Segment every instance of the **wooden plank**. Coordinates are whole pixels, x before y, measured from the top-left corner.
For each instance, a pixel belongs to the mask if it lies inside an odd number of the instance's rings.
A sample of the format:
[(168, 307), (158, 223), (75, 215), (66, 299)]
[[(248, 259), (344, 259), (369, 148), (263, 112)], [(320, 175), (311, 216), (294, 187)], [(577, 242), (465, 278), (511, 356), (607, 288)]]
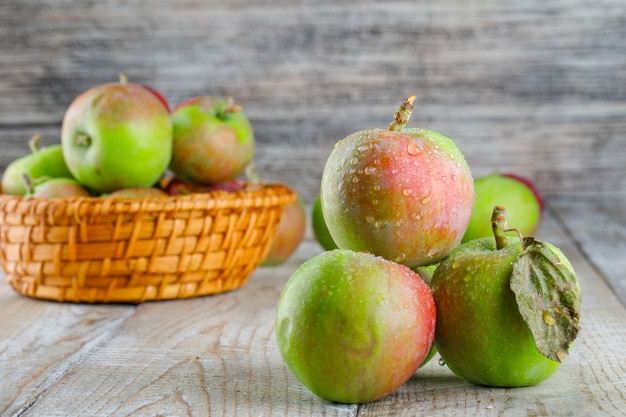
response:
[[(556, 374), (535, 387), (508, 389), (478, 387), (463, 382), (434, 359), (395, 393), (376, 402), (360, 406), (334, 404), (320, 400), (300, 384), (287, 369), (279, 353), (273, 328), (275, 307), (284, 283), (299, 264), (322, 250), (309, 236), (288, 263), (281, 266), (260, 268), (245, 287), (227, 294), (181, 301), (149, 303), (136, 307), (110, 306), (74, 306), (32, 301), (12, 293), (5, 285), (0, 288), (3, 308), (0, 312), (0, 360), (3, 377), (0, 383), (3, 389), (17, 385), (20, 392), (8, 395), (4, 415), (16, 415), (21, 411), (40, 416), (124, 415), (286, 415), (345, 416), (351, 415), (404, 416), (419, 414), (455, 416), (468, 415), (486, 416), (500, 414), (515, 416), (538, 415), (578, 415), (619, 416), (626, 410), (626, 371), (624, 354), (626, 309), (585, 258), (549, 210), (538, 237), (560, 246), (573, 263), (583, 290), (583, 329), (570, 357)], [(27, 328), (34, 328), (42, 344), (19, 336)], [(24, 324), (16, 326), (9, 318), (21, 316)], [(67, 340), (61, 347), (54, 343), (57, 339)], [(49, 366), (27, 366), (31, 361)]]
[(0, 416), (19, 416), (41, 397), (80, 361), (82, 356), (115, 333), (115, 329), (128, 317), (133, 314), (134, 306), (96, 306), (60, 304), (30, 299), (16, 294), (3, 279), (0, 283), (0, 359)]
[(587, 198), (582, 205), (579, 198), (563, 197), (552, 201), (551, 205), (554, 209), (555, 215), (563, 225), (572, 241), (591, 263), (601, 278), (607, 281), (624, 305), (626, 305), (626, 281), (624, 277), (626, 269), (626, 218), (626, 198), (618, 196), (603, 198)]

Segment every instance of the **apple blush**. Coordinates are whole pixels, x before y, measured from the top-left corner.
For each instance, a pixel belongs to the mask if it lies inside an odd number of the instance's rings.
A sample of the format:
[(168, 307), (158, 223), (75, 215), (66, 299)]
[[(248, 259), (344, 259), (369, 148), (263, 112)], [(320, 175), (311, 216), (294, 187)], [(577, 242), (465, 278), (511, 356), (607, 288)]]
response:
[(389, 395), (406, 382), (424, 361), (430, 350), (434, 336), (436, 316), (435, 307), (430, 290), (422, 278), (407, 267), (368, 253), (337, 249), (324, 252), (302, 264), (292, 275), (283, 289), (278, 302), (275, 326), (278, 345), (285, 362), (294, 375), (309, 389), (320, 398), (341, 403), (366, 403)]
[(339, 248), (370, 252), (412, 268), (439, 262), (460, 242), (470, 219), (474, 198), (474, 188), (472, 176), (463, 155), (452, 140), (432, 130), (405, 127), (413, 108), (413, 95), (401, 105), (388, 130), (372, 129), (356, 132), (337, 142), (328, 158), (322, 175), (321, 194), (322, 212), (331, 236)]

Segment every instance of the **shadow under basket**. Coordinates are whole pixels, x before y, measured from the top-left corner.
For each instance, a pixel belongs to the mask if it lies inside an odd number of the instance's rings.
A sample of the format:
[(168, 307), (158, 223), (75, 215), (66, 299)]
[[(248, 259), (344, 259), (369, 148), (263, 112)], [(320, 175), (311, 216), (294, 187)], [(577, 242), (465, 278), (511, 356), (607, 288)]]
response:
[(30, 198), (0, 194), (0, 260), (7, 281), (15, 291), (26, 296), (63, 302), (98, 303), (139, 303), (147, 301), (188, 298), (226, 292), (243, 286), (267, 254), (285, 206), (296, 200), (295, 192), (283, 184), (266, 184), (235, 192), (218, 191), (160, 198), (105, 198), (99, 197), (54, 199)]

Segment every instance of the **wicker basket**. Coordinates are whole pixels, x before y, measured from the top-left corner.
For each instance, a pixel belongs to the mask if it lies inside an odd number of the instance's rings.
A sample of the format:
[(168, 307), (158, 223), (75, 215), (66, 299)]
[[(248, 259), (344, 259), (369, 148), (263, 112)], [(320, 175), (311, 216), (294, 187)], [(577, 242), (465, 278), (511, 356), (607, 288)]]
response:
[(295, 201), (296, 195), (289, 187), (279, 184), (266, 184), (253, 190), (230, 192), (221, 191), (163, 198), (129, 199), (96, 197), (63, 199), (42, 199), (0, 195), (0, 260), (8, 283), (19, 293), (30, 297), (65, 302), (109, 303), (140, 303), (146, 301), (187, 298), (219, 293), (236, 289), (244, 285), (266, 255), (285, 205)]

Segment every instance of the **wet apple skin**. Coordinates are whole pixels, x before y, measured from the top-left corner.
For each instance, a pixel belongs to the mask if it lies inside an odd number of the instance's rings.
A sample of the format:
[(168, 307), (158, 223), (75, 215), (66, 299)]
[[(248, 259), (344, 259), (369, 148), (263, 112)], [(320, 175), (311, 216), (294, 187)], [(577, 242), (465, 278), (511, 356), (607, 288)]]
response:
[(406, 129), (400, 132), (372, 129), (352, 134), (338, 142), (327, 160), (322, 176), (321, 193), (322, 211), (330, 234), (339, 248), (370, 252), (412, 268), (437, 263), (459, 244), (469, 222), (474, 200), (473, 180), (468, 166), (463, 156), (452, 140), (436, 132), (424, 129)]
[(276, 336), (283, 358), (295, 376), (315, 394), (324, 399), (344, 403), (362, 403), (372, 401), (390, 394), (410, 378), (428, 354), (434, 335), (436, 314), (429, 288), (419, 276), (406, 267), (372, 255), (344, 250), (327, 251), (304, 263), (289, 280), (282, 292), (277, 309), (276, 324)]
[(514, 295), (509, 284), (514, 261), (523, 248), (517, 239), (501, 250), (495, 250), (495, 238), (480, 238), (455, 249), (437, 268), (431, 280), (431, 286), (438, 313), (435, 345), (446, 364), (456, 375), (473, 384), (500, 387), (531, 386), (543, 381), (549, 377), (560, 367), (560, 363), (546, 358), (536, 349), (533, 337), (517, 308)]

